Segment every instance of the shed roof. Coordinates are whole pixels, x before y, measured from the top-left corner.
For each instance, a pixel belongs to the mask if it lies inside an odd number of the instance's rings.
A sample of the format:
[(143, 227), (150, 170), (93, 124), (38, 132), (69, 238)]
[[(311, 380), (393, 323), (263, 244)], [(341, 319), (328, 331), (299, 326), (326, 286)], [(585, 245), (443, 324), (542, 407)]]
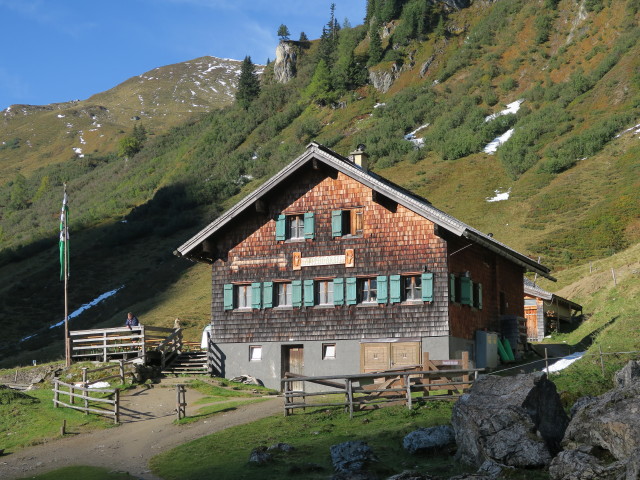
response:
[(574, 310), (582, 311), (582, 306), (572, 301), (547, 291), (543, 289), (534, 282), (529, 279), (525, 277), (523, 281), (524, 281), (524, 294), (533, 297), (540, 298), (547, 301), (564, 303)]
[(197, 259), (193, 254), (198, 246), (272, 190), (294, 174), (308, 162), (319, 161), (331, 167), (429, 220), (435, 224), (457, 236), (464, 237), (504, 257), (528, 270), (555, 281), (548, 268), (534, 260), (512, 249), (506, 245), (434, 207), (428, 200), (415, 194), (372, 172), (363, 169), (347, 158), (313, 141), (304, 152), (254, 191), (232, 207), (174, 251), (176, 255)]

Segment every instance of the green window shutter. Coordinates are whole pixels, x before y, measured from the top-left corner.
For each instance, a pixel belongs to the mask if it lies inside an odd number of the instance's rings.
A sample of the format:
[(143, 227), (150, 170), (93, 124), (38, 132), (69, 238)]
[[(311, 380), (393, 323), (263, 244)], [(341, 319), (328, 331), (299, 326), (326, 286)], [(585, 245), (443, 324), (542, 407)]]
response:
[(378, 303), (383, 304), (388, 302), (388, 276), (377, 276), (377, 299)]
[(262, 305), (262, 284), (259, 282), (255, 282), (251, 284), (252, 308), (257, 309), (261, 309)]
[(342, 210), (333, 210), (332, 213), (332, 236), (337, 237), (342, 236)]
[(344, 305), (344, 278), (334, 278), (333, 281), (333, 285), (334, 305)]
[(433, 302), (433, 273), (423, 273), (421, 277), (422, 287), (422, 301)]
[(286, 216), (284, 215), (279, 215), (276, 220), (276, 239), (277, 241), (286, 239)]
[(346, 280), (346, 305), (353, 305), (357, 303), (357, 281), (355, 277), (347, 277)]
[(304, 297), (304, 306), (308, 307), (309, 306), (314, 306), (315, 302), (314, 301), (315, 294), (314, 289), (314, 280), (308, 279), (303, 281)]
[(390, 303), (399, 303), (401, 300), (401, 275), (391, 275), (389, 278), (389, 291)]
[(461, 286), (461, 303), (464, 305), (472, 305), (472, 283), (470, 278), (464, 276), (460, 278)]
[(314, 239), (315, 235), (315, 220), (313, 212), (308, 212), (304, 214), (304, 237), (307, 239)]
[(302, 280), (293, 280), (291, 286), (292, 284), (292, 307), (302, 307)]
[(273, 282), (264, 282), (263, 287), (263, 308), (273, 308)]
[(456, 296), (456, 278), (454, 274), (450, 274), (449, 277), (449, 292), (450, 300), (451, 302), (455, 302)]
[(234, 294), (233, 284), (224, 284), (224, 310), (232, 310), (234, 307)]
[(478, 309), (482, 310), (482, 283), (478, 284)]

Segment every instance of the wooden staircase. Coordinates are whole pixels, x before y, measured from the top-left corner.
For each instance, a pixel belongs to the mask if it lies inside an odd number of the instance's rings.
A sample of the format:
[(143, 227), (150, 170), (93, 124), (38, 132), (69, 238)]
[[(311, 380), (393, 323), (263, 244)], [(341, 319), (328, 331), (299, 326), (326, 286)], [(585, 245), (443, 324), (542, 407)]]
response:
[(175, 375), (205, 375), (209, 373), (207, 365), (207, 352), (201, 351), (191, 351), (189, 352), (182, 352), (169, 364), (163, 369), (162, 373), (166, 375), (174, 374)]

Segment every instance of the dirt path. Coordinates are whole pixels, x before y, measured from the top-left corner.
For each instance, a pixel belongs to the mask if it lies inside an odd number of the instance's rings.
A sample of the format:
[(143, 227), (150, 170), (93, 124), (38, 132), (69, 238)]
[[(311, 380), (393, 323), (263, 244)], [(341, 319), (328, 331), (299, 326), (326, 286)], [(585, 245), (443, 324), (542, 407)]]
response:
[[(185, 425), (174, 425), (176, 394), (175, 388), (165, 388), (173, 382), (163, 380), (163, 386), (139, 390), (123, 397), (121, 425), (115, 428), (77, 435), (70, 435), (64, 438), (24, 449), (16, 453), (0, 457), (0, 479), (12, 479), (35, 475), (71, 465), (86, 465), (104, 467), (119, 471), (125, 471), (138, 478), (152, 480), (159, 479), (149, 471), (148, 463), (153, 456), (181, 444), (230, 427), (251, 422), (282, 411), (282, 398), (270, 398), (262, 402), (241, 406), (232, 411), (217, 414), (209, 418)], [(188, 389), (186, 395), (187, 415), (195, 414), (202, 405), (193, 405), (203, 395)]]

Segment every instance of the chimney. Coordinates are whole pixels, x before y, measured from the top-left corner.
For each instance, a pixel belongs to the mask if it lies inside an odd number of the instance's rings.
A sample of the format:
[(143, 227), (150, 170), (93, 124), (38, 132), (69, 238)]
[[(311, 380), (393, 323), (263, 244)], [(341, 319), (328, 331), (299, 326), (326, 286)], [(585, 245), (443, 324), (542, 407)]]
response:
[(365, 151), (365, 144), (361, 144), (356, 147), (358, 148), (350, 154), (350, 158), (352, 158), (354, 163), (358, 166), (364, 171), (368, 171), (368, 155)]

